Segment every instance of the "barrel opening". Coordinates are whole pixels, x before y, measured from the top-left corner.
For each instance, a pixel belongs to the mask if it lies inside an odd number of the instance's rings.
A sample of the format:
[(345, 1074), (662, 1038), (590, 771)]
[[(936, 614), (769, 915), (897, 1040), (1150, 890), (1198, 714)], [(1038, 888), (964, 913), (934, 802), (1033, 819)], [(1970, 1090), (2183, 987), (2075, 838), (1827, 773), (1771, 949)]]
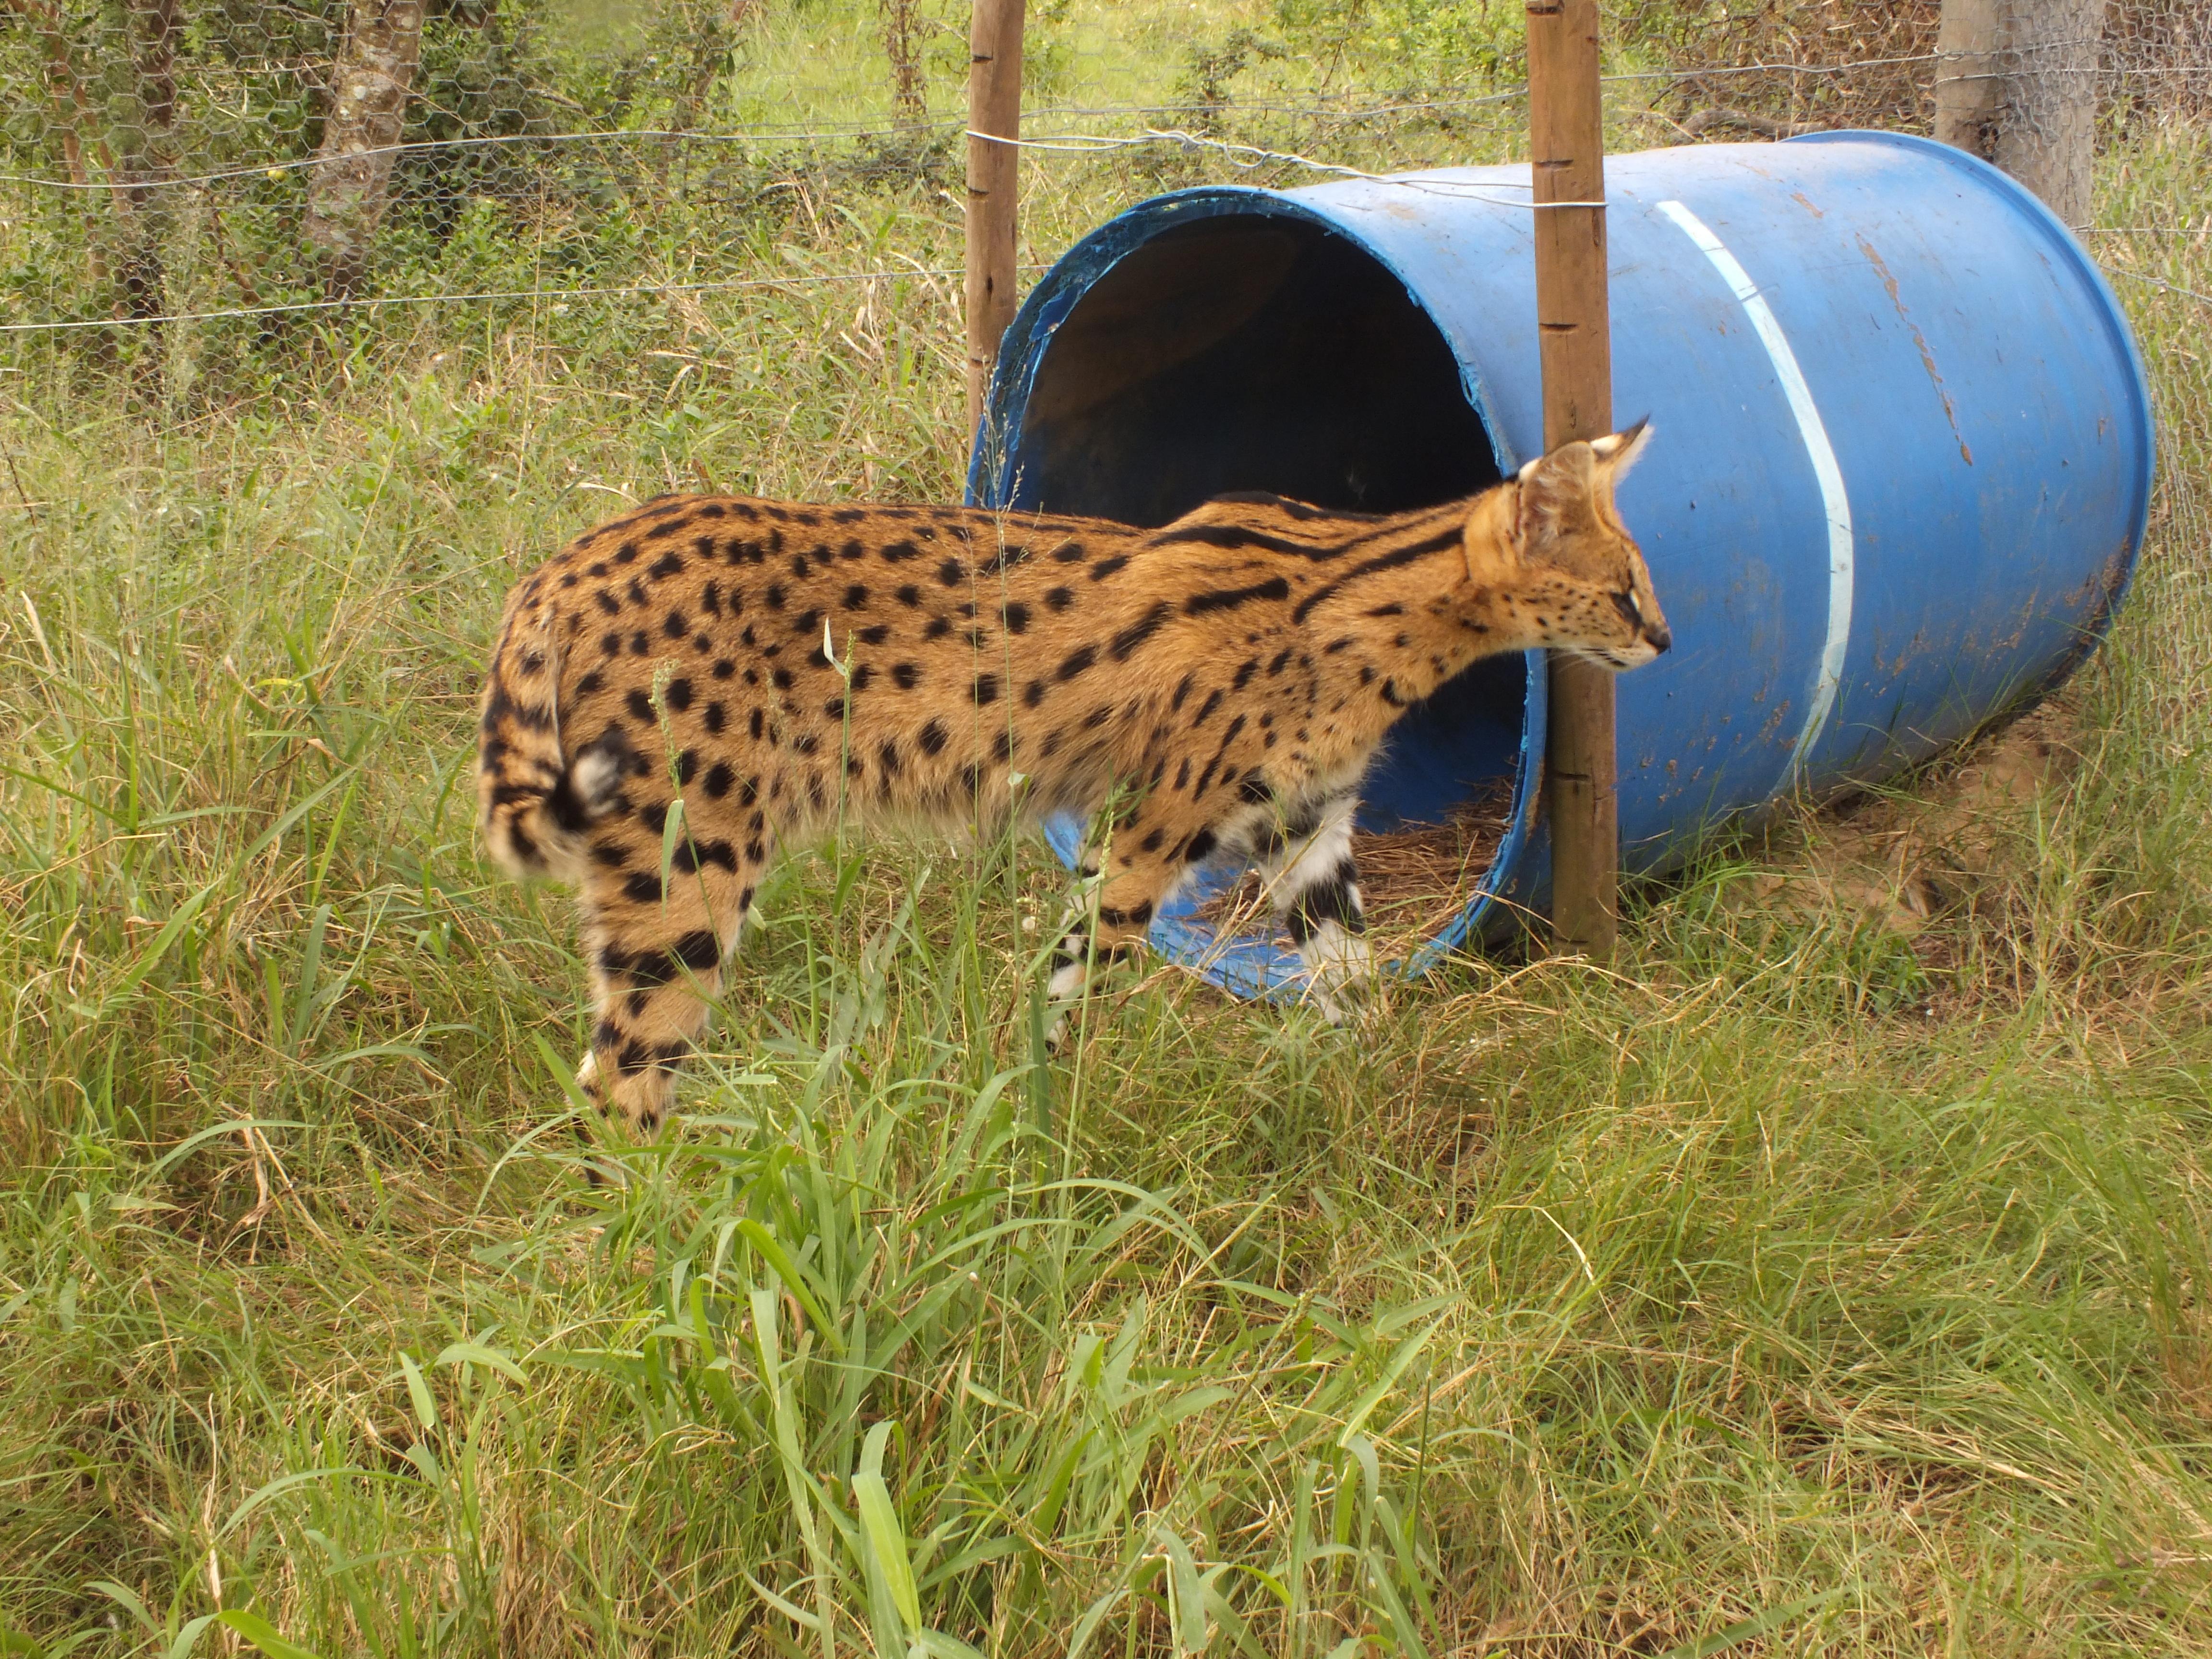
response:
[[(1158, 526), (1225, 491), (1266, 490), (1328, 506), (1389, 514), (1472, 495), (1500, 481), (1499, 447), (1473, 402), (1455, 350), (1397, 274), (1371, 251), (1306, 217), (1267, 210), (1215, 212), (1151, 235), (1054, 308), (1010, 443), (1009, 495), (1024, 506)], [(1504, 838), (1526, 750), (1532, 674), (1518, 655), (1479, 665), (1402, 720), (1369, 778), (1360, 824), (1370, 908), (1430, 939), (1463, 912)], [(1200, 926), (1224, 922), (1237, 872), (1223, 872), (1194, 898)]]
[(1016, 489), (1022, 501), (1048, 511), (1095, 514), (1145, 525), (1163, 524), (1224, 491), (1267, 490), (1332, 507), (1389, 514), (1474, 493), (1500, 479), (1496, 446), (1467, 396), (1454, 352), (1399, 277), (1366, 250), (1308, 220), (1249, 212), (1178, 224), (1131, 251), (1082, 292), (1054, 331), (1030, 389), (1016, 445)]

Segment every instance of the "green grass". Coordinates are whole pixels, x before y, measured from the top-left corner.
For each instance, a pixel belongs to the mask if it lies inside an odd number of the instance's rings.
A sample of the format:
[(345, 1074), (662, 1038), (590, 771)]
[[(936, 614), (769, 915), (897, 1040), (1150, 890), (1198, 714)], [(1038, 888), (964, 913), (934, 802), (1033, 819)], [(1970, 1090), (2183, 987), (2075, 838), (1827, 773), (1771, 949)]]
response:
[[(0, 379), (0, 1651), (377, 1653), (945, 1654), (2201, 1654), (2212, 1641), (2206, 1285), (2212, 1127), (2212, 834), (2206, 769), (2212, 385), (2196, 301), (2124, 280), (2162, 400), (2166, 488), (2133, 605), (2063, 704), (2069, 763), (1974, 819), (1968, 899), (1905, 942), (1832, 886), (1813, 903), (1764, 903), (1769, 878), (1854, 856), (1868, 819), (1954, 790), (1941, 768), (1853, 818), (1812, 817), (1635, 897), (1619, 971), (1474, 962), (1383, 995), (1353, 1029), (1229, 1002), (1169, 970), (1114, 981), (1063, 1064), (1033, 1065), (1038, 945), (1066, 880), (1036, 844), (827, 851), (778, 877), (678, 1125), (613, 1194), (581, 1188), (560, 1071), (581, 1046), (580, 975), (562, 898), (496, 881), (475, 850), (466, 772), (476, 678), (507, 583), (621, 498), (697, 480), (798, 496), (948, 497), (961, 468), (955, 283), (920, 276), (635, 304), (602, 341), (523, 310), (423, 314), (292, 342), (273, 396), (143, 385), (70, 356), (24, 350)], [(767, 229), (737, 273), (957, 264), (951, 211), (925, 180), (836, 190)], [(1043, 161), (1029, 175), (1028, 237), (1041, 258), (1127, 198), (1210, 163)], [(2202, 144), (2138, 136), (2107, 169), (2106, 221), (2201, 224), (2212, 195)], [(2118, 269), (2212, 293), (2202, 239), (2135, 234), (2100, 244)], [(1487, 155), (1504, 131), (1407, 139)]]

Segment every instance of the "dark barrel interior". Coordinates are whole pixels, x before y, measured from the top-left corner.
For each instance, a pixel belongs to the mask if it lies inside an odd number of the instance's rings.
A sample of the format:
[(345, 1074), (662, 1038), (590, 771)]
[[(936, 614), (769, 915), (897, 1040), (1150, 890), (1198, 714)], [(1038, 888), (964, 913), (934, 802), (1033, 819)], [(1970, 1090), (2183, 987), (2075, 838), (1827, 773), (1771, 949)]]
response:
[[(1051, 336), (1019, 416), (1012, 499), (1041, 509), (1159, 526), (1222, 492), (1262, 489), (1330, 507), (1388, 514), (1472, 495), (1500, 480), (1494, 445), (1463, 389), (1460, 365), (1437, 326), (1389, 268), (1355, 243), (1304, 218), (1252, 213), (1206, 217), (1173, 227), (1125, 255), (1080, 294)], [(1458, 805), (1515, 775), (1523, 731), (1527, 670), (1518, 654), (1479, 664), (1402, 720), (1369, 781), (1362, 824), (1371, 830), (1445, 821)]]

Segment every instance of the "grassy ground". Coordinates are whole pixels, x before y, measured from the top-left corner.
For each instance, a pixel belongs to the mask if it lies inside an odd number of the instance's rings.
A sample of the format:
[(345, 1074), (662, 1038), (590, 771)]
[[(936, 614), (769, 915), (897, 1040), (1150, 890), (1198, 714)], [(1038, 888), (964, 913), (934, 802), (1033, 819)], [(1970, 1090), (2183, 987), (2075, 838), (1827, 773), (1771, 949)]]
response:
[[(465, 774), (475, 678), (507, 581), (620, 498), (694, 480), (798, 495), (948, 496), (959, 465), (954, 285), (928, 276), (635, 306), (611, 345), (526, 312), (425, 319), (297, 343), (291, 368), (233, 396), (133, 392), (73, 359), (25, 353), (1, 379), (0, 1025), (0, 1651), (774, 1654), (984, 1653), (2202, 1653), (2212, 1641), (2206, 1311), (2212, 841), (2204, 757), (2212, 403), (2203, 236), (2104, 237), (2160, 387), (2167, 483), (2132, 607), (2031, 744), (1723, 852), (1634, 902), (1619, 972), (1474, 962), (1384, 997), (1354, 1030), (1230, 1003), (1169, 972), (1115, 984), (1063, 1066), (1030, 1064), (1035, 945), (1064, 878), (1033, 843), (799, 860), (777, 879), (684, 1121), (618, 1196), (582, 1193), (560, 1118), (582, 982), (561, 900), (497, 883), (475, 852)], [(758, 272), (955, 264), (951, 211), (926, 180), (823, 196), (762, 234)], [(2206, 223), (2212, 172), (2203, 147), (2139, 136), (2107, 170), (2106, 223)], [(1039, 164), (1028, 233), (1039, 255), (1188, 161)]]

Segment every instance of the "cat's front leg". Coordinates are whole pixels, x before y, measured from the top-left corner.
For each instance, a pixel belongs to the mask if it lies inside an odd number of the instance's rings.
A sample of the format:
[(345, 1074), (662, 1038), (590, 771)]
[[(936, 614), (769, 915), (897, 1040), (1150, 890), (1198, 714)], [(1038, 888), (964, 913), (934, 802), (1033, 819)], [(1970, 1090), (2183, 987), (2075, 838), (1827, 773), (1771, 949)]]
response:
[(1373, 966), (1352, 840), (1358, 797), (1347, 791), (1283, 808), (1276, 823), (1261, 833), (1256, 848), (1261, 873), (1282, 927), (1300, 951), (1314, 1002), (1334, 1024), (1344, 1018), (1339, 996), (1368, 977)]

